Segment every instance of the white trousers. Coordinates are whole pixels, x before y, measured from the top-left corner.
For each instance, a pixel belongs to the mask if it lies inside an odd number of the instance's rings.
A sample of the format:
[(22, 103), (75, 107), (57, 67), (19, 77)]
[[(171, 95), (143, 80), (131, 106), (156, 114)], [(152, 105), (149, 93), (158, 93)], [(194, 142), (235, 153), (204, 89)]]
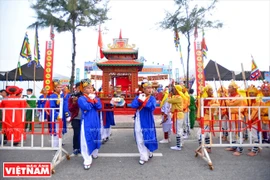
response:
[[(197, 132), (197, 136), (198, 140), (201, 140), (202, 136), (201, 138), (202, 133), (201, 132), (201, 128), (199, 128)], [(205, 138), (210, 138), (210, 133), (209, 132), (205, 132), (204, 135)], [(204, 127), (204, 131), (205, 130), (209, 131), (210, 130), (210, 126), (209, 125), (205, 125)]]
[[(228, 130), (228, 117), (227, 116), (223, 116), (222, 119), (223, 120), (225, 121), (222, 121), (222, 129), (224, 130)], [(223, 136), (228, 136), (228, 132), (223, 132)]]
[(183, 133), (183, 128), (184, 120), (182, 119), (177, 119), (176, 122), (173, 123), (175, 123), (176, 133), (179, 138), (179, 136), (182, 137)]
[(140, 154), (140, 160), (147, 161), (149, 160), (150, 151), (149, 150), (144, 144), (144, 141), (141, 127), (140, 122), (139, 115), (140, 117), (139, 112), (136, 113), (135, 124), (135, 134), (137, 145), (138, 150)]
[[(58, 134), (56, 135), (51, 135), (52, 139), (52, 147), (59, 147), (59, 137), (58, 133), (59, 129), (59, 123), (55, 123), (55, 127), (54, 131)], [(53, 125), (54, 124), (50, 125), (53, 126)], [(63, 140), (63, 135), (62, 138)]]
[(251, 132), (252, 141), (254, 142), (258, 142), (258, 136), (257, 123), (256, 125), (252, 125)]
[[(238, 132), (229, 132), (229, 141), (230, 139), (233, 143), (234, 142), (242, 144), (243, 143), (243, 139), (244, 135), (242, 131)], [(228, 129), (231, 127), (231, 130), (234, 131), (239, 130), (241, 128), (243, 127), (240, 127), (240, 123), (238, 122), (233, 121), (235, 120), (229, 120)]]
[(103, 121), (102, 111), (101, 113), (100, 111), (100, 115), (101, 127), (101, 139), (105, 139), (109, 137), (110, 137), (111, 131), (111, 127), (109, 128), (104, 128)]
[(88, 165), (92, 164), (92, 155), (95, 156), (99, 155), (98, 154), (98, 149), (96, 149), (91, 153), (93, 154), (89, 155), (88, 150), (88, 148), (86, 142), (84, 128), (84, 121), (83, 119), (81, 126), (81, 153), (84, 160), (84, 164), (83, 162), (84, 165)]
[(111, 127), (109, 128), (101, 128), (103, 129), (102, 134), (102, 138), (103, 136), (102, 140), (103, 139), (110, 137), (111, 131)]
[(185, 112), (184, 115), (184, 120), (183, 125), (182, 125), (184, 130), (186, 133), (190, 131), (190, 123), (189, 116), (189, 112)]
[(172, 125), (170, 124), (162, 124), (163, 133), (164, 132), (168, 132), (170, 134), (171, 133)]

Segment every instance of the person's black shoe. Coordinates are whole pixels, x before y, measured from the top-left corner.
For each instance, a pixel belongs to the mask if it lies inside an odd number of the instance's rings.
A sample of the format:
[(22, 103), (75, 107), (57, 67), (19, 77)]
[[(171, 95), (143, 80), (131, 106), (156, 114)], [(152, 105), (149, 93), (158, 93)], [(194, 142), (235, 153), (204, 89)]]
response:
[(74, 149), (73, 152), (74, 155), (78, 155), (80, 152), (80, 150), (78, 149)]

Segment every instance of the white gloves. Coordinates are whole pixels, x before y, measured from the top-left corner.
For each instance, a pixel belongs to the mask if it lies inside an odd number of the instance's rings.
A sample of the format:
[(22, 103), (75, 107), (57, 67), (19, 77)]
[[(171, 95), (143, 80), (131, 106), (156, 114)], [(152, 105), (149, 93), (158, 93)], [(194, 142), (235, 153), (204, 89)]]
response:
[(66, 120), (68, 122), (72, 121), (71, 120), (71, 117), (67, 117)]
[(146, 97), (147, 96), (143, 93), (139, 94), (139, 95), (138, 99), (142, 101), (143, 103), (145, 101)]
[(88, 95), (90, 99), (93, 99), (97, 96), (94, 94), (90, 94)]

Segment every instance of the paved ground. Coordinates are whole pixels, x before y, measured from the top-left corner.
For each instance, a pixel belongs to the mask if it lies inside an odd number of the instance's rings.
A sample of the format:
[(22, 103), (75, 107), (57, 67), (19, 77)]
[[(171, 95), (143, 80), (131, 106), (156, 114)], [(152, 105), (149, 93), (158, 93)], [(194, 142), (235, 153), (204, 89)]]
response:
[[(244, 151), (243, 155), (239, 157), (234, 157), (230, 152), (224, 151), (224, 148), (213, 148), (212, 152), (210, 156), (214, 166), (214, 170), (210, 171), (206, 162), (199, 157), (194, 157), (194, 151), (197, 147), (197, 141), (195, 137), (196, 130), (192, 131), (192, 136), (189, 140), (185, 141), (182, 151), (172, 151), (169, 147), (175, 143), (175, 140), (169, 144), (160, 144), (158, 149), (155, 153), (153, 158), (143, 166), (138, 163), (139, 158), (137, 155), (138, 151), (134, 139), (133, 131), (130, 127), (132, 121), (131, 117), (126, 118), (118, 116), (116, 118), (117, 126), (112, 131), (112, 137), (106, 144), (101, 147), (100, 152), (100, 157), (94, 161), (90, 170), (85, 172), (82, 165), (83, 161), (81, 156), (72, 157), (70, 160), (65, 160), (56, 167), (56, 173), (50, 178), (55, 180), (64, 179), (66, 180), (71, 179), (94, 179), (92, 180), (105, 179), (115, 180), (122, 179), (163, 179), (204, 180), (212, 179), (223, 180), (252, 180), (256, 179), (261, 180), (270, 180), (270, 148), (263, 148), (262, 153), (255, 157), (250, 157), (246, 155), (247, 147)], [(2, 163), (8, 161), (51, 161), (55, 152), (53, 151), (30, 151), (14, 150), (10, 151), (4, 150), (0, 150), (0, 170), (1, 174), (0, 179), (2, 179)], [(65, 144), (64, 148), (68, 151), (72, 153), (72, 130), (69, 131), (64, 140)], [(162, 129), (157, 127), (158, 140), (162, 139)], [(112, 157), (114, 156), (131, 156), (129, 157)]]

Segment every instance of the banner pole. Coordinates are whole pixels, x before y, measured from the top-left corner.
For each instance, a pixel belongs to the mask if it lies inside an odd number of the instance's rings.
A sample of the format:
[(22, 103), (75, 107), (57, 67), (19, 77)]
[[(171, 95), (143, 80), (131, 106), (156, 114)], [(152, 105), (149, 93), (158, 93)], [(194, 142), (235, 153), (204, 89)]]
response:
[(14, 87), (16, 83), (16, 81), (18, 70), (19, 67), (18, 67), (20, 59), (20, 54), (17, 62), (17, 67), (15, 71), (14, 82)]
[(34, 62), (34, 72), (33, 85), (33, 94), (35, 94), (35, 88), (36, 74), (36, 62)]

